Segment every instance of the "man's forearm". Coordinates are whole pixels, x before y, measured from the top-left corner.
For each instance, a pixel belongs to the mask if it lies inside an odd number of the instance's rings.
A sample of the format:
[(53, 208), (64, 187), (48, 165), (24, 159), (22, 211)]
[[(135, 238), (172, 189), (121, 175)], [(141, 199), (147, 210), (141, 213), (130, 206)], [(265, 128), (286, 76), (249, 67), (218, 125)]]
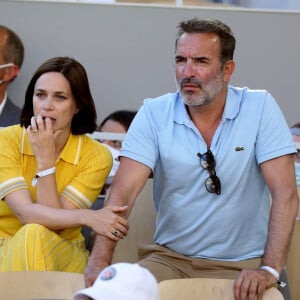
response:
[(111, 264), (113, 252), (116, 242), (113, 241), (103, 236), (97, 235), (95, 239), (94, 245), (86, 268), (84, 272), (85, 281), (86, 287), (91, 286), (97, 278), (100, 272), (106, 267)]
[(298, 207), (298, 200), (297, 195), (292, 197), (292, 200), (286, 201), (274, 200), (270, 214), (269, 229), (268, 240), (266, 245), (265, 252), (263, 259), (262, 264), (272, 267), (280, 273), (282, 269), (286, 262), (287, 257), (291, 238), (297, 213)]
[(113, 253), (116, 243), (116, 242), (111, 240), (106, 237), (98, 235), (96, 235), (94, 243), (91, 254), (89, 259), (89, 263), (93, 263), (100, 267), (103, 265), (108, 265), (110, 264), (112, 259)]

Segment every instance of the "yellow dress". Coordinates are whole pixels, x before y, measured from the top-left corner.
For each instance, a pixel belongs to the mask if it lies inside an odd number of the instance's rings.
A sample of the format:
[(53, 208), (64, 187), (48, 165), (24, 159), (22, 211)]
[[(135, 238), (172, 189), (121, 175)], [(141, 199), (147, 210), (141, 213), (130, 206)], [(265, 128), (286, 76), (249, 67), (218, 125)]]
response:
[[(84, 246), (84, 239), (80, 232), (80, 227), (65, 229), (55, 232), (39, 224), (31, 224), (23, 225), (10, 209), (4, 199), (7, 194), (20, 189), (28, 189), (34, 202), (36, 202), (35, 188), (31, 184), (32, 180), (36, 173), (37, 166), (26, 131), (17, 124), (0, 130), (0, 262), (0, 271), (20, 271), (24, 270), (41, 271), (48, 271), (83, 272), (89, 255)], [(112, 157), (108, 149), (96, 141), (85, 135), (75, 135), (71, 134), (60, 156), (56, 162), (56, 178), (58, 193), (71, 202), (79, 208), (89, 208), (96, 199), (105, 182), (112, 165)]]

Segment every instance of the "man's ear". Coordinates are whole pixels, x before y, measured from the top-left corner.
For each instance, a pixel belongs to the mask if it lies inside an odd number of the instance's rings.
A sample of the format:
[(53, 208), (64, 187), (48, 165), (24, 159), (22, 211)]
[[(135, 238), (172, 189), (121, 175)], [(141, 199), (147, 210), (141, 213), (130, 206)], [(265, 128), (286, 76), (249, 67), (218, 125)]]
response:
[(229, 60), (225, 63), (223, 71), (223, 79), (225, 82), (229, 82), (230, 79), (233, 72), (235, 68), (235, 62), (233, 60)]
[(20, 68), (18, 66), (15, 65), (5, 68), (4, 72), (4, 76), (3, 76), (2, 80), (6, 82), (12, 81), (19, 73), (20, 72)]

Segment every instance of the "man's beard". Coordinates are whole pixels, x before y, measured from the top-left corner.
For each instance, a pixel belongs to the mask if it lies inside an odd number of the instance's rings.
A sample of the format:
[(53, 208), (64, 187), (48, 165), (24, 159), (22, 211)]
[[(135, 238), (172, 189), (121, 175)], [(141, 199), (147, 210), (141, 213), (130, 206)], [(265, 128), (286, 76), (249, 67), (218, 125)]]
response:
[[(195, 78), (184, 78), (180, 81), (177, 80), (177, 87), (179, 91), (183, 101), (185, 105), (190, 106), (200, 106), (209, 104), (221, 90), (223, 87), (222, 72), (217, 75), (216, 79), (210, 81), (206, 83), (203, 83), (199, 80)], [(197, 86), (202, 90), (197, 94), (192, 91), (183, 91), (183, 84), (190, 83)]]

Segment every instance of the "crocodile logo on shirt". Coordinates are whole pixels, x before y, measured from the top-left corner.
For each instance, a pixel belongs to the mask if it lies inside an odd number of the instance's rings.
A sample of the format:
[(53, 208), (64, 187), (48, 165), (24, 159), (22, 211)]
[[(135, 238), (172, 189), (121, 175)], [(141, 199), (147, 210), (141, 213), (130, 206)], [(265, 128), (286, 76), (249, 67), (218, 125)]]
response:
[(241, 147), (239, 146), (235, 148), (236, 153), (237, 152), (245, 150), (244, 149), (244, 147)]

